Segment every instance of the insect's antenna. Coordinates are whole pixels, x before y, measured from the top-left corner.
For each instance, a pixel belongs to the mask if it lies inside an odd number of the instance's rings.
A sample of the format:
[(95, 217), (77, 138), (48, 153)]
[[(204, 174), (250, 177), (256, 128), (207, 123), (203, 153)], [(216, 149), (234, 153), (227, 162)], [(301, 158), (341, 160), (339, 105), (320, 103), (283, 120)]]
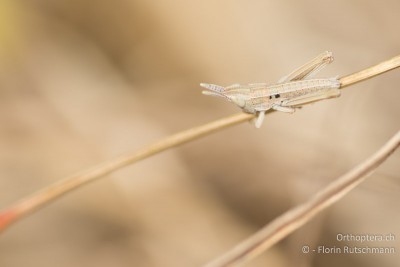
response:
[(214, 84), (200, 83), (200, 86), (209, 90), (219, 93), (223, 93), (225, 90), (226, 89), (222, 86), (216, 85)]
[(201, 83), (200, 86), (209, 90), (211, 91), (209, 91), (205, 90), (201, 92), (205, 95), (216, 96), (225, 98), (229, 100), (230, 100), (225, 94), (225, 88), (221, 86), (213, 84)]
[(209, 91), (204, 90), (203, 92), (202, 90), (202, 94), (212, 96), (216, 96), (225, 98), (230, 99), (225, 95), (220, 93)]
[(228, 99), (226, 100), (231, 101), (229, 97), (224, 94), (210, 91), (203, 90), (205, 91), (202, 91), (202, 94), (212, 96), (222, 97)]

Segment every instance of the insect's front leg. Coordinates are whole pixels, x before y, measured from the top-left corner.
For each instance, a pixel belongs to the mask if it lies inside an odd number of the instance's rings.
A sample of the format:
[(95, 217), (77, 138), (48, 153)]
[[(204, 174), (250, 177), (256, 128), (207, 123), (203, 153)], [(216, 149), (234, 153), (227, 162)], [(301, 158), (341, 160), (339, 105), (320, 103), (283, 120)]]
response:
[[(286, 107), (275, 104), (276, 105), (272, 105), (271, 108), (277, 111), (285, 112), (290, 113), (291, 113), (295, 112), (295, 108), (290, 107)], [(257, 121), (256, 119), (255, 126), (256, 128), (260, 128), (262, 124), (265, 117), (265, 115), (266, 111), (264, 110), (258, 112)]]
[(325, 99), (336, 97), (339, 97), (341, 93), (340, 89), (336, 88), (331, 88), (333, 89), (327, 89), (319, 91), (311, 94), (307, 94), (293, 98), (282, 101), (281, 105), (279, 106), (286, 107), (291, 107), (305, 104), (318, 101)]
[(265, 117), (265, 111), (262, 111), (258, 112), (258, 115), (256, 120), (255, 125), (256, 128), (260, 128), (262, 124)]
[(252, 113), (253, 113), (257, 114), (257, 118), (255, 122), (255, 126), (256, 128), (260, 128), (262, 124), (265, 117), (265, 113), (270, 109), (271, 109), (272, 105), (269, 101), (269, 97), (260, 97), (256, 98), (253, 98), (248, 101), (247, 104), (249, 108), (248, 110)]

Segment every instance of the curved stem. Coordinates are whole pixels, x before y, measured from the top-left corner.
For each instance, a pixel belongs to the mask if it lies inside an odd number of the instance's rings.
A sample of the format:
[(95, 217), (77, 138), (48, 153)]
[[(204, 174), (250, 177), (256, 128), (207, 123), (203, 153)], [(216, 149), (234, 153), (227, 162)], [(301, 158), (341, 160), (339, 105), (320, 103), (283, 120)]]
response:
[[(0, 233), (20, 219), (69, 192), (86, 184), (131, 164), (171, 148), (210, 134), (228, 127), (250, 120), (254, 118), (254, 114), (239, 113), (212, 122), (183, 131), (160, 140), (137, 151), (126, 154), (91, 168), (75, 175), (68, 177), (37, 192), (23, 199), (6, 209), (0, 212)], [(342, 88), (385, 72), (400, 66), (400, 56), (398, 56), (372, 67), (351, 75), (340, 78)], [(273, 109), (267, 112), (272, 113)]]
[(0, 232), (5, 229), (13, 223), (32, 212), (73, 190), (124, 167), (173, 147), (186, 143), (217, 131), (249, 120), (255, 117), (253, 114), (240, 113), (227, 117), (196, 127), (171, 135), (134, 152), (119, 156), (111, 160), (100, 164), (78, 174), (68, 177), (45, 188), (21, 200), (9, 208), (0, 213)]
[(320, 212), (339, 200), (363, 181), (400, 146), (400, 131), (398, 131), (390, 140), (375, 153), (366, 160), (342, 176), (335, 180), (316, 194), (306, 202), (293, 208), (277, 218), (230, 251), (229, 251), (204, 267), (219, 267), (236, 266), (252, 259), (309, 221)]

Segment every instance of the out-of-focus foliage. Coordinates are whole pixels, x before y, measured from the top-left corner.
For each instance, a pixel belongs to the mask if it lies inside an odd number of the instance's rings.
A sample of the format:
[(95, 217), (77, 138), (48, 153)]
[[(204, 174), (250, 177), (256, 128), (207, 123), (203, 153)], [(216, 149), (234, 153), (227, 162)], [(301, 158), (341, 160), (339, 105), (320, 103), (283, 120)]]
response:
[[(67, 175), (180, 130), (216, 119), (240, 111), (229, 103), (201, 95), (200, 81), (228, 85), (233, 83), (274, 82), (325, 49), (333, 51), (336, 61), (321, 73), (321, 77), (348, 74), (399, 54), (400, 41), (398, 12), (400, 1), (334, 1), (194, 1), (171, 0), (159, 1), (84, 1), (50, 0), (20, 1), (2, 0), (0, 4), (0, 207), (5, 207), (20, 198)], [(230, 248), (290, 207), (299, 203), (373, 152), (399, 128), (399, 72), (394, 71), (344, 90), (340, 98), (308, 106), (292, 115), (277, 113), (267, 117), (262, 128), (257, 130), (250, 124), (244, 124), (156, 156), (70, 194), (19, 223), (0, 236), (0, 266), (97, 266), (199, 266)], [(315, 220), (254, 261), (249, 266), (394, 266), (400, 261), (399, 255), (302, 255), (302, 245), (345, 245), (336, 241), (337, 233), (400, 234), (398, 213), (400, 166), (397, 152), (368, 181)], [(366, 244), (370, 246), (400, 246), (398, 241)]]
[(21, 18), (19, 7), (14, 1), (4, 0), (0, 2), (0, 59), (5, 60), (10, 53), (13, 54), (19, 45), (21, 32), (20, 22)]

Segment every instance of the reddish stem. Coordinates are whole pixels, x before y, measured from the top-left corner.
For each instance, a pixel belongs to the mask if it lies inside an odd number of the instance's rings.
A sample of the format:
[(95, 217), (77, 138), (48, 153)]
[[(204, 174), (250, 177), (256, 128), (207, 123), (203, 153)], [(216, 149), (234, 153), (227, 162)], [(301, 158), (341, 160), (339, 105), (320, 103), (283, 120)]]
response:
[(10, 224), (17, 218), (17, 214), (18, 214), (15, 209), (8, 209), (0, 212), (0, 232), (1, 232), (7, 228), (9, 224)]

